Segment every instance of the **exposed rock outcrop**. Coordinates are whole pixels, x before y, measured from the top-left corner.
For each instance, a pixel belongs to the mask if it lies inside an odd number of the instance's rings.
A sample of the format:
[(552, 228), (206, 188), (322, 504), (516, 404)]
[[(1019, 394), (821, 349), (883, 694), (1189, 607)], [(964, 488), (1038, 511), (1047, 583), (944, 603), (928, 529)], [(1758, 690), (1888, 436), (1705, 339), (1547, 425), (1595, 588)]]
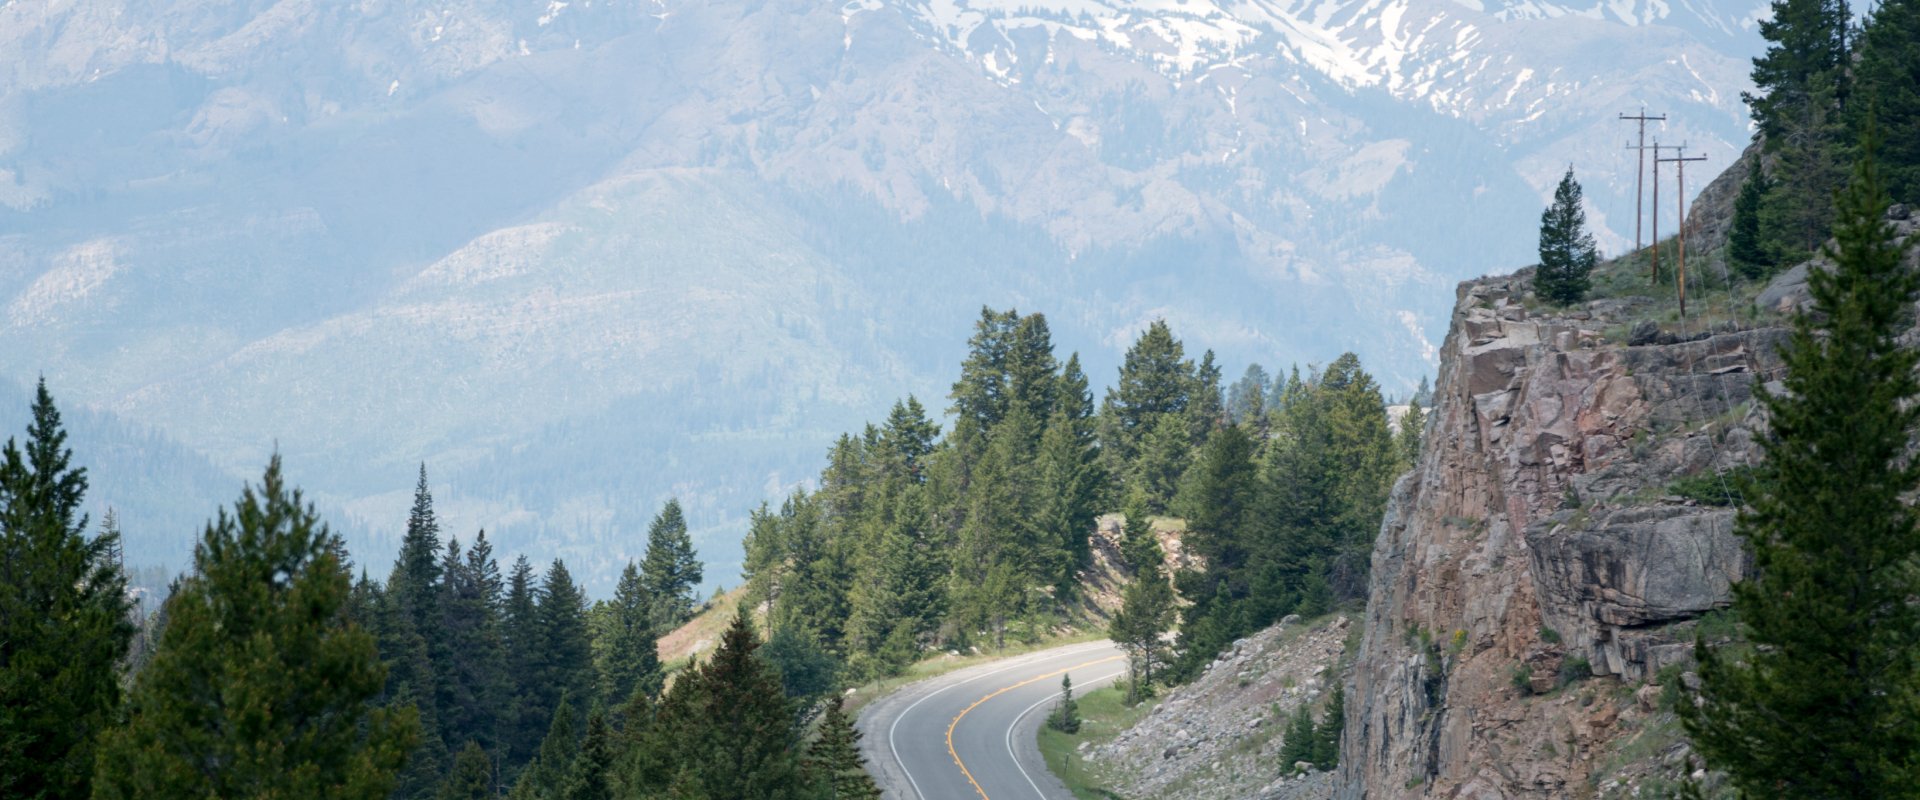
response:
[[(1779, 373), (1780, 328), (1664, 330), (1638, 321), (1634, 302), (1600, 301), (1567, 316), (1538, 316), (1523, 307), (1525, 275), (1464, 283), (1446, 344), (1424, 454), (1416, 469), (1397, 483), (1375, 552), (1367, 628), (1355, 674), (1340, 785), (1342, 797), (1554, 797), (1586, 784), (1621, 715), (1637, 713), (1627, 698), (1554, 691), (1566, 676), (1594, 675), (1639, 682), (1690, 647), (1670, 626), (1726, 603), (1728, 585), (1747, 570), (1747, 558), (1731, 531), (1732, 511), (1670, 496), (1665, 487), (1676, 478), (1740, 467), (1755, 459), (1753, 388)], [(1631, 345), (1606, 333), (1624, 330)]]
[[(1623, 737), (1649, 729), (1660, 690), (1643, 685), (1665, 666), (1690, 658), (1695, 619), (1727, 603), (1730, 585), (1750, 570), (1750, 558), (1732, 531), (1737, 484), (1724, 476), (1759, 461), (1757, 433), (1765, 424), (1754, 393), (1781, 378), (1786, 315), (1806, 308), (1806, 275), (1817, 262), (1781, 274), (1760, 292), (1754, 309), (1713, 324), (1681, 322), (1646, 299), (1605, 299), (1571, 311), (1531, 311), (1529, 274), (1469, 281), (1459, 288), (1420, 463), (1396, 484), (1374, 552), (1366, 629), (1354, 670), (1337, 796), (1347, 798), (1438, 797), (1508, 798), (1632, 794), (1631, 777), (1648, 774), (1618, 747)], [(1892, 213), (1899, 236), (1913, 236), (1920, 222)], [(1678, 762), (1671, 746), (1659, 757)]]

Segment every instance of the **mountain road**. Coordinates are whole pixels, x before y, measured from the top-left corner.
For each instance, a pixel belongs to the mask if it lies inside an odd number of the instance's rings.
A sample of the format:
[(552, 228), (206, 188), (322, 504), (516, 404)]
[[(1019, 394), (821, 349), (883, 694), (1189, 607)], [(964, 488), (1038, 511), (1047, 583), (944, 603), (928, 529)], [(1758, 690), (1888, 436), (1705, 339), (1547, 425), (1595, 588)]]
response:
[(906, 800), (1073, 800), (1070, 791), (1048, 771), (1036, 745), (1037, 733), (1059, 695), (1062, 675), (1070, 676), (1076, 692), (1097, 688), (1118, 679), (1125, 673), (1125, 659), (1113, 643), (1104, 641), (1060, 647), (979, 665), (911, 684), (866, 706), (859, 715), (863, 755), (888, 799)]

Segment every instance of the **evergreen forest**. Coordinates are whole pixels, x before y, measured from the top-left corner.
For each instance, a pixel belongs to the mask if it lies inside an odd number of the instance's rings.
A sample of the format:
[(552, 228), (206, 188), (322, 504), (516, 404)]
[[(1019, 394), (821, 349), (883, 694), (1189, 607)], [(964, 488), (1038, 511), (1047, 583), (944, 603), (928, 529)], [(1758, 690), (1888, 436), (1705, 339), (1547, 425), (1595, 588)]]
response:
[[(359, 564), (293, 483), (279, 459), (200, 532), (191, 570), (175, 579), (158, 610), (142, 619), (126, 593), (117, 523), (78, 516), (88, 479), (72, 462), (58, 408), (42, 384), (24, 442), (8, 444), (0, 464), (6, 579), (0, 591), (0, 692), (6, 699), (0, 793), (18, 797), (329, 796), (376, 798), (875, 797), (841, 693), (941, 652), (1043, 643), (1080, 629), (1112, 634), (1131, 655), (1133, 699), (1191, 675), (1234, 639), (1291, 614), (1318, 614), (1363, 598), (1370, 545), (1392, 479), (1418, 450), (1419, 405), (1411, 406), (1397, 439), (1379, 388), (1353, 355), (1273, 379), (1257, 364), (1228, 386), (1211, 352), (1192, 357), (1164, 321), (1147, 325), (1098, 400), (1076, 354), (1056, 354), (1044, 315), (982, 309), (941, 417), (913, 396), (901, 399), (883, 421), (837, 439), (816, 482), (752, 513), (742, 600), (733, 608), (711, 608), (696, 593), (706, 578), (678, 503), (667, 499), (645, 532), (645, 557), (626, 566), (611, 597), (590, 600), (560, 559), (544, 565), (496, 553), (486, 534), (442, 530), (423, 464), (397, 559), (386, 571)], [(1112, 620), (1081, 589), (1101, 516), (1117, 520), (1119, 571), (1131, 577)], [(703, 611), (733, 620), (712, 650), (663, 664), (659, 640)], [(1184, 532), (1180, 559), (1168, 559), (1156, 530)]]

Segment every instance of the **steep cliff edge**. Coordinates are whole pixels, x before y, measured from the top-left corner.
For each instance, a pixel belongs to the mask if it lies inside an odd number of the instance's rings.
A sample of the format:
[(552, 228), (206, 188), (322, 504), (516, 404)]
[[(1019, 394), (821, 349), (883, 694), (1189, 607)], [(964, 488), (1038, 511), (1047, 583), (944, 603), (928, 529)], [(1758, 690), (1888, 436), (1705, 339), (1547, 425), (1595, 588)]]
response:
[[(1595, 300), (1573, 310), (1546, 309), (1531, 297), (1529, 272), (1462, 283), (1445, 345), (1424, 451), (1415, 469), (1396, 484), (1375, 550), (1365, 632), (1352, 679), (1338, 795), (1343, 798), (1436, 797), (1600, 797), (1637, 794), (1642, 778), (1677, 771), (1680, 746), (1656, 690), (1645, 688), (1665, 666), (1689, 660), (1695, 627), (1727, 601), (1729, 584), (1744, 576), (1750, 561), (1731, 530), (1738, 483), (1724, 479), (1758, 460), (1756, 388), (1780, 378), (1779, 348), (1806, 273), (1803, 266), (1764, 288), (1725, 291), (1716, 312), (1681, 321), (1667, 301), (1625, 296)], [(1656, 726), (1666, 731), (1656, 753), (1625, 746)], [(1916, 226), (1896, 208), (1904, 235)]]

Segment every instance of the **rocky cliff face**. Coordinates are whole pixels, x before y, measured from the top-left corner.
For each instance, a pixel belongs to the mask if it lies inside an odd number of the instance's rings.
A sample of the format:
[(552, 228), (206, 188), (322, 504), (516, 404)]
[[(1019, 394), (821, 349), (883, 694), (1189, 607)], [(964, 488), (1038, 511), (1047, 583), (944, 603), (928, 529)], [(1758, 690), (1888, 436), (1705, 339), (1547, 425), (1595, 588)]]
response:
[(1691, 627), (1683, 624), (1726, 602), (1727, 586), (1748, 568), (1739, 542), (1731, 533), (1733, 511), (1673, 496), (1666, 487), (1676, 479), (1738, 468), (1754, 460), (1754, 384), (1777, 378), (1782, 327), (1659, 330), (1634, 301), (1601, 301), (1568, 316), (1542, 316), (1525, 306), (1527, 275), (1463, 283), (1445, 347), (1426, 449), (1416, 469), (1397, 484), (1375, 551), (1367, 627), (1354, 677), (1341, 779), (1341, 797), (1551, 797), (1589, 789), (1618, 729), (1647, 710), (1624, 693), (1571, 685), (1588, 671), (1608, 688), (1639, 681), (1690, 653)]
[[(1683, 744), (1652, 683), (1664, 667), (1690, 660), (1694, 635), (1751, 565), (1732, 529), (1739, 486), (1730, 476), (1759, 460), (1757, 389), (1781, 379), (1787, 315), (1805, 307), (1806, 264), (1760, 288), (1724, 296), (1707, 320), (1682, 321), (1668, 302), (1640, 297), (1595, 300), (1574, 311), (1545, 310), (1531, 296), (1530, 273), (1465, 282), (1459, 289), (1421, 459), (1396, 485), (1374, 553), (1366, 631), (1354, 668), (1338, 793), (1341, 798), (1438, 797), (1498, 798), (1636, 795), (1644, 782), (1678, 771)], [(1900, 236), (1913, 236), (1920, 223), (1899, 206), (1890, 213)], [(1725, 209), (1705, 204), (1690, 224), (1711, 227)], [(1715, 195), (1731, 198), (1724, 175)], [(1665, 676), (1684, 682), (1684, 665)]]

